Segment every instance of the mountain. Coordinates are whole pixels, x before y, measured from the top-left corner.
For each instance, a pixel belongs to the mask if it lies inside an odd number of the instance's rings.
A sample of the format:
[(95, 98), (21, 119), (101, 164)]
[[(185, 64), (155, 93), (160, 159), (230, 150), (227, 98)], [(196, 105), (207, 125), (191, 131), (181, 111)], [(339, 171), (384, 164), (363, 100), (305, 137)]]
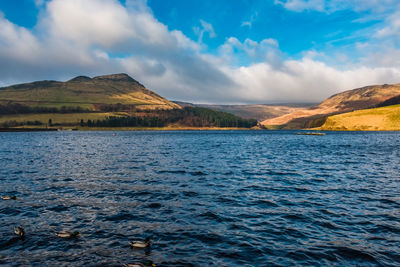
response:
[(180, 109), (180, 106), (175, 104), (147, 89), (141, 84), (126, 74), (113, 74), (109, 75), (99, 76), (92, 78), (84, 76), (78, 76), (66, 82), (52, 81), (41, 81), (21, 84), (0, 88), (0, 104), (12, 102), (31, 106), (62, 107), (60, 106), (73, 107), (80, 107), (91, 110), (96, 110), (97, 106), (101, 104), (111, 105), (113, 104), (134, 105), (142, 109)]
[(250, 119), (254, 118), (259, 121), (263, 121), (272, 118), (277, 117), (294, 112), (294, 111), (301, 110), (309, 107), (313, 105), (309, 104), (269, 104), (247, 105), (223, 105), (201, 104), (194, 104), (185, 102), (175, 101), (173, 102), (183, 107), (202, 107), (215, 110), (226, 112), (243, 118)]
[(262, 122), (263, 125), (270, 128), (274, 127), (294, 129), (299, 128), (308, 128), (322, 125), (326, 117), (330, 115), (339, 114), (364, 109), (373, 108), (391, 99), (396, 100), (396, 97), (400, 95), (400, 84), (395, 84), (391, 85), (385, 84), (383, 85), (373, 85), (346, 91), (332, 96), (327, 99), (316, 106), (298, 110), (282, 116), (266, 120)]
[(246, 105), (205, 105), (203, 104), (198, 106), (221, 111), (227, 112), (243, 118), (254, 118), (259, 121), (263, 121), (272, 118), (285, 115), (311, 106), (306, 104), (275, 104), (277, 105), (272, 104)]
[(146, 128), (180, 129), (184, 128), (193, 129), (216, 128), (251, 128), (257, 126), (258, 122), (254, 119), (246, 119), (227, 113), (199, 107), (182, 107), (162, 97), (147, 89), (137, 81), (125, 74), (112, 74), (92, 78), (84, 76), (79, 76), (65, 82), (51, 81), (41, 81), (16, 85), (0, 88), (0, 129), (13, 130), (30, 129), (34, 128), (41, 129), (58, 129), (67, 127), (67, 129), (131, 129)]
[(329, 116), (321, 127), (316, 128), (316, 130), (337, 130), (366, 131), (400, 131), (400, 105), (391, 105), (393, 106), (388, 106), (370, 109), (359, 110), (342, 114), (331, 116)]

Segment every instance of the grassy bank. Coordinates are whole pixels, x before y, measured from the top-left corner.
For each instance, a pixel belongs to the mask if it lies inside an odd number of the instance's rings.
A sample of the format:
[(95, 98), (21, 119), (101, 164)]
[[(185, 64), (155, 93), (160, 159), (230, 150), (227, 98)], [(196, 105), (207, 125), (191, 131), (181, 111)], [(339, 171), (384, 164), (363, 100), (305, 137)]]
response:
[(327, 118), (325, 123), (320, 127), (313, 129), (318, 130), (324, 130), (347, 131), (400, 131), (400, 105), (394, 105), (379, 108), (360, 110), (355, 111), (338, 115), (331, 116)]

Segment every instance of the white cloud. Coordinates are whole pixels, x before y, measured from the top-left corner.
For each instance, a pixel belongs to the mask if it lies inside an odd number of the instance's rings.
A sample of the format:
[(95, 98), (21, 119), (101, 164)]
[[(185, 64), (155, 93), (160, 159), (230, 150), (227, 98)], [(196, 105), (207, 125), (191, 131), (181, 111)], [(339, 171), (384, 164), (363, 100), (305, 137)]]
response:
[(229, 37), (225, 42), (219, 49), (221, 56), (227, 60), (232, 64), (239, 63), (238, 60), (244, 58), (250, 61), (247, 63), (262, 62), (267, 61), (271, 63), (272, 62), (277, 60), (280, 56), (279, 44), (278, 44), (277, 40), (270, 38), (265, 39), (259, 42), (254, 41), (250, 39), (246, 39), (244, 42), (240, 42), (237, 38), (233, 37)]
[(176, 39), (176, 40), (179, 46), (179, 47), (190, 50), (195, 51), (200, 51), (201, 47), (199, 44), (193, 41), (184, 35), (181, 31), (174, 30), (169, 33)]
[(116, 0), (53, 0), (47, 4), (47, 11), (46, 16), (42, 24), (46, 27), (52, 38), (63, 39), (74, 42), (80, 45), (101, 45), (108, 48), (125, 43), (131, 40), (149, 45), (156, 44), (163, 44), (167, 41), (171, 42), (167, 27), (156, 20), (151, 13), (142, 11), (145, 10), (143, 1), (129, 1), (128, 9), (123, 6)]
[(34, 35), (29, 31), (23, 27), (18, 26), (5, 19), (3, 15), (0, 12), (0, 29), (1, 27), (0, 36), (0, 54), (22, 60), (28, 60), (32, 59), (33, 54), (38, 50), (40, 45)]
[(50, 34), (57, 39), (64, 39), (85, 45), (90, 45), (94, 43), (109, 47), (130, 37), (135, 34), (135, 29), (130, 28), (130, 18), (126, 9), (114, 1), (102, 0), (87, 0), (83, 1), (79, 0), (55, 0), (47, 3), (47, 16), (45, 24), (49, 29)]
[(237, 99), (242, 99), (243, 102), (263, 103), (268, 99), (274, 102), (318, 102), (327, 97), (338, 92), (350, 89), (373, 84), (394, 83), (399, 81), (400, 73), (400, 68), (372, 68), (360, 67), (342, 71), (328, 66), (322, 62), (306, 58), (299, 60), (290, 60), (284, 61), (281, 68), (277, 69), (267, 63), (262, 63), (254, 64), (248, 67), (242, 67), (234, 69), (226, 70), (230, 76), (238, 86), (235, 91)]
[[(170, 99), (198, 102), (219, 103), (254, 103), (319, 101), (336, 92), (371, 84), (400, 82), (400, 53), (394, 44), (385, 49), (378, 49), (377, 44), (361, 43), (356, 47), (364, 56), (358, 64), (349, 65), (341, 69), (328, 65), (324, 59), (328, 56), (315, 50), (304, 52), (302, 58), (296, 60), (287, 58), (280, 48), (277, 40), (268, 38), (258, 42), (248, 39), (241, 41), (233, 36), (220, 46), (218, 54), (212, 55), (205, 52), (201, 42), (205, 33), (211, 38), (216, 36), (212, 25), (200, 20), (199, 35), (200, 42), (192, 40), (177, 30), (171, 30), (156, 19), (144, 1), (128, 0), (125, 6), (116, 0), (53, 0), (46, 3), (36, 28), (32, 31), (16, 25), (0, 15), (0, 80), (3, 85), (7, 84), (44, 79), (69, 79), (77, 75), (87, 75), (91, 76), (109, 73), (126, 72), (149, 88)], [(393, 34), (397, 26), (396, 17), (387, 19), (393, 27), (386, 31)], [(346, 62), (346, 55), (339, 56)], [(388, 38), (386, 34), (378, 37)], [(297, 1), (292, 1), (292, 8)]]

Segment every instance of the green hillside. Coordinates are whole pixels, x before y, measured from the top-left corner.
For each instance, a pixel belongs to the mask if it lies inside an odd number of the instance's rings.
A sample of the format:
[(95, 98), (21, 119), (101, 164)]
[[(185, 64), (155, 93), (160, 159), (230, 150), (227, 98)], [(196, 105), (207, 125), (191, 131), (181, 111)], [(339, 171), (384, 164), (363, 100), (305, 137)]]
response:
[(96, 106), (100, 104), (115, 104), (119, 103), (127, 105), (135, 105), (144, 109), (169, 109), (180, 108), (179, 106), (171, 102), (147, 89), (141, 84), (126, 74), (115, 74), (111, 75), (107, 75), (91, 78), (83, 76), (79, 76), (66, 82), (50, 81), (41, 81), (16, 85), (0, 88), (0, 104), (10, 103), (19, 103), (30, 106), (51, 107), (81, 107), (85, 109), (96, 110)]

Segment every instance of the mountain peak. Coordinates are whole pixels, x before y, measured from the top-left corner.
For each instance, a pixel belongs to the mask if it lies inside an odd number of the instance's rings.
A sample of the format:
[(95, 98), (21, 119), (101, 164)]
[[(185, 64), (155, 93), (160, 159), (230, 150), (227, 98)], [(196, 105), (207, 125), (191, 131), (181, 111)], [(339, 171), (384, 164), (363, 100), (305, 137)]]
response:
[(121, 74), (114, 74), (98, 76), (93, 78), (93, 80), (104, 80), (119, 81), (132, 82), (136, 82), (135, 80), (128, 75), (124, 73), (119, 73)]
[(85, 76), (78, 76), (68, 81), (69, 82), (83, 82), (89, 81), (93, 80), (89, 77)]

